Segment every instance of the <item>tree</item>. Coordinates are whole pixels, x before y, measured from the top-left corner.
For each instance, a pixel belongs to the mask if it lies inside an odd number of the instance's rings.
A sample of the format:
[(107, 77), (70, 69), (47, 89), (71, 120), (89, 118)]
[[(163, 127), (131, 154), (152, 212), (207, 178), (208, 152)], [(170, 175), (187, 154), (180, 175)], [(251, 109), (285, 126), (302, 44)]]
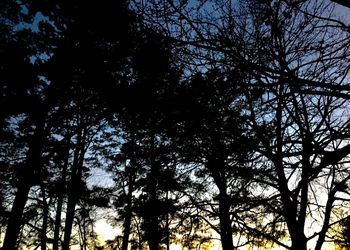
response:
[[(318, 240), (314, 249), (321, 249), (327, 232), (332, 223), (336, 223), (335, 217), (331, 214), (337, 210), (337, 195), (344, 191), (343, 186), (348, 180), (348, 172), (343, 163), (348, 153), (346, 148), (340, 145), (348, 140), (345, 136), (341, 138), (330, 134), (343, 134), (347, 120), (335, 118), (341, 113), (347, 100), (327, 94), (317, 88), (303, 85), (299, 79), (310, 79), (315, 82), (324, 80), (337, 82), (338, 72), (329, 73), (334, 69), (340, 70), (341, 66), (337, 66), (336, 52), (330, 48), (335, 40), (334, 36), (326, 41), (318, 41), (319, 37), (308, 36), (301, 38), (299, 45), (307, 43), (322, 46), (308, 50), (306, 54), (316, 60), (311, 62), (301, 55), (295, 56), (289, 49), (296, 40), (287, 40), (288, 37), (284, 28), (285, 22), (289, 22), (291, 17), (287, 15), (279, 16), (283, 8), (283, 4), (271, 7), (266, 7), (266, 11), (271, 11), (276, 17), (272, 19), (270, 41), (271, 51), (276, 50), (270, 60), (276, 60), (275, 67), (280, 72), (290, 72), (291, 76), (271, 78), (265, 78), (267, 91), (262, 97), (261, 102), (253, 104), (250, 112), (253, 116), (251, 120), (256, 134), (260, 136), (261, 143), (265, 145), (264, 150), (256, 149), (261, 153), (271, 162), (271, 170), (276, 172), (276, 178), (270, 176), (272, 187), (278, 191), (282, 210), (277, 212), (284, 218), (291, 240), (291, 249), (306, 249), (307, 242), (318, 235)], [(315, 211), (322, 212), (320, 229), (312, 234), (305, 231), (308, 221)], [(326, 203), (315, 192), (323, 181), (328, 188), (323, 192), (328, 194)], [(316, 18), (301, 26), (303, 32), (309, 31), (309, 26), (324, 25)], [(326, 38), (328, 32), (335, 32), (324, 27), (323, 33)], [(333, 53), (333, 57), (324, 56), (325, 51)], [(343, 49), (343, 45), (339, 44), (339, 50)], [(275, 216), (277, 222), (280, 216)], [(331, 155), (332, 161), (327, 157)], [(309, 48), (305, 44), (304, 49)], [(322, 61), (322, 66), (318, 63)], [(338, 175), (343, 177), (338, 179)], [(262, 128), (267, 125), (266, 129)]]
[[(3, 249), (30, 247), (45, 249), (52, 243), (52, 249), (69, 249), (71, 244), (79, 244), (82, 249), (101, 247), (94, 229), (96, 207), (107, 207), (112, 197), (117, 222), (123, 229), (122, 237), (117, 238), (107, 247), (125, 249), (170, 249), (170, 243), (179, 242), (189, 248), (209, 246), (212, 240), (210, 229), (219, 234), (223, 250), (240, 248), (246, 245), (306, 250), (313, 241), (315, 250), (320, 250), (327, 240), (346, 247), (349, 210), (349, 99), (349, 31), (347, 23), (339, 17), (331, 2), (278, 0), (268, 1), (105, 1), (99, 4), (76, 0), (52, 2), (42, 1), (2, 2), (0, 13), (0, 61), (1, 105), (9, 107), (0, 111), (0, 181), (0, 226), (6, 224)], [(107, 168), (115, 183), (112, 194), (106, 188), (89, 186), (88, 178), (94, 167)], [(35, 25), (40, 11), (43, 20)], [(18, 100), (24, 100), (27, 105), (20, 105)]]
[[(37, 179), (41, 172), (40, 154), (45, 140), (45, 121), (47, 112), (47, 106), (51, 105), (52, 97), (46, 91), (44, 81), (40, 81), (38, 77), (37, 67), (31, 61), (36, 55), (41, 53), (45, 48), (40, 46), (41, 35), (35, 34), (28, 29), (24, 28), (20, 29), (20, 25), (25, 26), (24, 20), (30, 22), (33, 16), (26, 13), (20, 9), (28, 7), (26, 5), (9, 1), (2, 2), (1, 15), (2, 48), (1, 52), (2, 54), (1, 69), (2, 73), (1, 84), (2, 92), (1, 105), (9, 107), (1, 111), (1, 134), (3, 135), (12, 130), (18, 132), (14, 128), (16, 125), (16, 118), (20, 116), (29, 119), (32, 126), (35, 126), (35, 131), (28, 129), (28, 135), (32, 137), (31, 140), (22, 141), (22, 148), (28, 147), (27, 153), (17, 148), (13, 156), (19, 152), (26, 154), (26, 162), (16, 161), (16, 177), (15, 175), (17, 192), (8, 221), (4, 241), (3, 249), (12, 249), (16, 248), (16, 241), (20, 231), (22, 215), (29, 191), (32, 185), (39, 184)], [(10, 139), (19, 141), (15, 135)], [(6, 164), (9, 171), (11, 164)], [(24, 101), (27, 105), (21, 105)], [(4, 145), (9, 142), (3, 141)]]
[[(8, 107), (2, 109), (0, 113), (0, 130), (2, 150), (1, 164), (3, 167), (1, 173), (1, 178), (4, 179), (1, 186), (1, 190), (4, 195), (10, 191), (12, 187), (8, 181), (14, 174), (11, 162), (14, 157), (7, 157), (5, 152), (8, 147), (12, 148), (11, 153), (16, 152), (17, 145), (13, 142), (17, 139), (14, 131), (11, 117), (27, 112), (32, 109), (35, 103), (35, 96), (31, 94), (35, 91), (39, 84), (35, 76), (35, 70), (32, 64), (30, 64), (30, 57), (36, 50), (29, 43), (35, 44), (34, 35), (30, 32), (26, 30), (17, 30), (15, 29), (21, 20), (25, 18), (25, 14), (20, 11), (21, 7), (19, 4), (11, 1), (2, 1), (1, 6), (0, 16), (1, 48), (0, 55), (1, 73), (0, 83), (1, 87), (1, 98), (0, 103), (2, 107)], [(4, 208), (5, 197), (1, 197), (1, 201), (2, 215), (5, 215), (5, 206)], [(18, 100), (26, 101), (27, 105), (20, 104)], [(14, 230), (13, 235), (18, 234), (18, 230)], [(15, 224), (17, 223), (15, 217), (12, 217)], [(2, 223), (5, 218), (1, 216)], [(30, 18), (28, 15), (26, 18)]]
[(70, 180), (67, 189), (67, 194), (68, 198), (65, 224), (64, 237), (62, 248), (68, 250), (70, 245), (71, 232), (72, 230), (75, 213), (75, 209), (82, 195), (84, 184), (84, 168), (85, 156), (95, 135), (99, 132), (99, 128), (101, 121), (99, 112), (92, 112), (94, 109), (83, 104), (86, 103), (93, 102), (93, 98), (84, 98), (84, 95), (77, 95), (81, 97), (81, 100), (77, 100), (77, 106), (78, 110), (76, 114), (75, 127), (76, 125), (76, 136), (74, 146), (73, 160), (70, 172)]
[[(151, 1), (142, 6), (150, 22), (177, 44), (185, 61), (188, 57), (193, 64), (190, 68), (200, 67), (204, 70), (217, 65), (223, 69), (232, 68), (239, 72), (244, 80), (239, 83), (245, 90), (244, 99), (249, 107), (243, 111), (251, 117), (247, 125), (252, 136), (258, 140), (254, 149), (259, 160), (255, 168), (257, 177), (256, 184), (266, 191), (260, 199), (261, 205), (246, 211), (254, 213), (261, 210), (261, 221), (250, 221), (248, 216), (243, 223), (247, 229), (261, 237), (272, 241), (283, 247), (291, 249), (306, 249), (306, 244), (311, 238), (319, 237), (315, 248), (320, 250), (330, 226), (337, 223), (336, 216), (339, 196), (343, 196), (348, 177), (348, 171), (345, 163), (349, 152), (346, 146), (347, 140), (346, 134), (347, 120), (337, 116), (346, 110), (349, 89), (346, 80), (349, 68), (342, 63), (350, 58), (346, 46), (348, 35), (343, 22), (332, 13), (332, 5), (315, 1), (300, 1), (296, 2), (284, 1), (267, 2), (255, 1), (240, 1), (235, 7), (231, 1), (216, 3), (205, 1), (196, 6), (181, 2), (166, 1), (162, 4)], [(320, 212), (322, 219), (321, 227), (313, 234), (305, 231), (315, 211)], [(321, 181), (327, 184), (328, 202), (323, 201), (314, 191)], [(286, 238), (285, 233), (290, 236), (291, 246), (280, 240)], [(273, 199), (280, 209), (275, 210), (270, 204)], [(265, 210), (271, 216), (266, 218)], [(155, 16), (149, 13), (160, 13)]]
[[(82, 5), (77, 1), (70, 3), (61, 2), (53, 5), (38, 1), (25, 7), (30, 14), (40, 11), (52, 17), (51, 30), (49, 25), (42, 25), (40, 32), (46, 36), (41, 37), (40, 43), (50, 42), (50, 51), (49, 62), (40, 68), (42, 86), (33, 92), (31, 103), (20, 111), (28, 114), (35, 129), (27, 154), (26, 166), (18, 180), (19, 185), (8, 224), (3, 249), (14, 249), (22, 222), (21, 219), (30, 190), (33, 186), (41, 185), (44, 177), (45, 170), (42, 157), (50, 132), (58, 124), (51, 124), (51, 111), (59, 106), (61, 102), (67, 102), (67, 108), (71, 105), (67, 99), (72, 93), (81, 94), (75, 91), (80, 88), (106, 91), (103, 87), (95, 84), (100, 81), (108, 85), (110, 89), (115, 87), (112, 75), (117, 70), (121, 71), (119, 66), (125, 55), (119, 55), (121, 51), (125, 52), (126, 45), (128, 40), (122, 40), (129, 36), (123, 36), (128, 33), (129, 17), (126, 5), (122, 2), (101, 7), (99, 13), (95, 7), (86, 4)], [(80, 147), (80, 151), (76, 153), (75, 161), (76, 173), (73, 179), (80, 181), (83, 157), (86, 150)], [(88, 20), (92, 10), (101, 15), (100, 22), (92, 23)], [(74, 207), (77, 202), (73, 195), (69, 195), (69, 210), (74, 211)], [(9, 90), (9, 101), (13, 91), (16, 95), (30, 90), (17, 88), (18, 90)], [(107, 9), (111, 11), (118, 10), (123, 15), (104, 15)], [(110, 32), (110, 24), (117, 20), (118, 28), (115, 32)], [(60, 219), (58, 213), (56, 226), (55, 247), (57, 247), (57, 235)], [(72, 222), (67, 222), (66, 243), (69, 239), (69, 229)], [(67, 219), (72, 221), (73, 214), (69, 211)], [(78, 6), (85, 8), (83, 12), (77, 11)], [(62, 180), (66, 175), (62, 170)], [(68, 96), (58, 96), (63, 93)], [(107, 29), (100, 29), (104, 25)], [(69, 50), (72, 54), (66, 54)], [(74, 97), (70, 100), (74, 103)], [(63, 112), (69, 112), (66, 108)], [(68, 142), (67, 147), (72, 146)], [(26, 60), (29, 62), (29, 55)], [(6, 68), (7, 73), (11, 72)], [(62, 202), (62, 195), (59, 201)], [(103, 35), (101, 39), (98, 35)], [(58, 208), (62, 207), (58, 203)], [(105, 64), (107, 60), (109, 64)]]
[[(124, 223), (124, 235), (123, 248), (128, 234), (130, 223), (131, 189), (142, 193), (137, 198), (137, 209), (133, 208), (134, 212), (142, 219), (142, 230), (150, 248), (157, 250), (164, 241), (168, 248), (170, 244), (170, 231), (167, 222), (174, 209), (175, 200), (169, 198), (168, 194), (176, 191), (177, 187), (174, 168), (175, 164), (167, 136), (167, 126), (172, 123), (170, 113), (172, 108), (171, 97), (178, 81), (178, 73), (173, 67), (171, 49), (161, 35), (151, 31), (146, 33), (146, 31), (139, 42), (135, 52), (135, 57), (132, 65), (135, 72), (134, 82), (127, 89), (124, 109), (119, 115), (120, 122), (126, 135), (122, 153), (124, 158), (129, 160), (127, 178), (129, 187), (127, 200), (129, 204)], [(162, 207), (165, 209), (154, 210), (153, 207)], [(161, 225), (164, 220), (166, 225)]]
[[(213, 212), (212, 216), (217, 217), (220, 222), (218, 228), (214, 228), (220, 235), (223, 249), (233, 249), (233, 205), (241, 194), (239, 190), (248, 189), (249, 181), (245, 181), (244, 178), (239, 181), (240, 177), (240, 172), (244, 172), (244, 165), (248, 158), (250, 149), (249, 144), (251, 139), (247, 135), (243, 124), (244, 118), (239, 111), (242, 107), (239, 99), (240, 91), (238, 85), (241, 80), (239, 76), (236, 72), (225, 73), (215, 69), (203, 75), (198, 74), (185, 86), (181, 100), (183, 107), (183, 118), (179, 124), (183, 124), (183, 127), (179, 127), (177, 133), (180, 137), (176, 138), (184, 162), (186, 163), (203, 165), (205, 169), (203, 174), (211, 177), (219, 193), (213, 199), (217, 200), (218, 204), (218, 208), (217, 212)], [(238, 186), (233, 186), (228, 183), (234, 183)]]

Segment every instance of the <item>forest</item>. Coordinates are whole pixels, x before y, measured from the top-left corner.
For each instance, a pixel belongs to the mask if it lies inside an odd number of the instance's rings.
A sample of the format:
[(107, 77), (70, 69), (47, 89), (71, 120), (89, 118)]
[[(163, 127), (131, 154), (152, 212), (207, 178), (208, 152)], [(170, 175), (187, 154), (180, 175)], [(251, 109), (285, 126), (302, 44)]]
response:
[[(288, 249), (293, 250), (350, 249), (350, 0), (101, 0), (97, 1), (71, 0), (0, 0), (0, 245), (2, 250), (209, 250)], [(113, 237), (103, 241), (103, 236), (112, 233)], [(101, 221), (110, 225), (101, 230)]]

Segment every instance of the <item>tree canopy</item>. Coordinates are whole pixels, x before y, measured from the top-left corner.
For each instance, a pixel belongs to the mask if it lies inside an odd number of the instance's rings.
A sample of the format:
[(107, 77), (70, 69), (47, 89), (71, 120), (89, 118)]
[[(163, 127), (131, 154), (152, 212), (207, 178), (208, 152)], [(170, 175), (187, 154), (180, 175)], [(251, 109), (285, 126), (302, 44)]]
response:
[[(49, 1), (4, 1), (0, 5), (0, 142), (0, 245), (2, 250), (25, 249), (104, 249), (171, 250), (176, 245), (186, 249), (263, 249), (320, 250), (324, 248), (345, 249), (349, 248), (350, 212), (350, 132), (349, 26), (347, 1), (291, 0), (262, 1), (252, 0), (185, 1), (179, 0)], [(96, 229), (101, 220), (108, 221), (117, 231), (113, 238), (103, 241), (104, 232)]]

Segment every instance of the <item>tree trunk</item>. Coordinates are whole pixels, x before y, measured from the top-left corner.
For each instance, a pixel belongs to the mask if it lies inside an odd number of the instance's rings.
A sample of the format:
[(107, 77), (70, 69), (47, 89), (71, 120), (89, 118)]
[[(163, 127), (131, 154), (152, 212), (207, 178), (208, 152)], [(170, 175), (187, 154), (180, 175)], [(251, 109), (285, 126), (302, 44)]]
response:
[(225, 250), (230, 250), (235, 249), (233, 245), (233, 241), (232, 230), (230, 214), (230, 201), (229, 197), (226, 192), (226, 190), (221, 190), (219, 196), (219, 211), (220, 229), (220, 233), (222, 245), (222, 249)]
[[(132, 208), (132, 200), (134, 189), (136, 174), (136, 167), (137, 165), (135, 159), (135, 138), (134, 129), (132, 129), (131, 134), (131, 144), (132, 146), (130, 166), (128, 177), (128, 182), (129, 180), (128, 187), (127, 202), (126, 213), (125, 215), (123, 229), (124, 229), (123, 234), (122, 245), (121, 249), (123, 250), (127, 250), (128, 249), (130, 233), (131, 229), (132, 213), (133, 206)], [(125, 165), (125, 170), (127, 170), (126, 167)]]
[(307, 250), (307, 242), (306, 238), (304, 234), (304, 232), (293, 232), (295, 233), (290, 233), (295, 235), (296, 236), (292, 237), (292, 245), (290, 249), (291, 250)]
[(56, 208), (56, 212), (54, 230), (53, 246), (53, 250), (59, 250), (59, 243), (60, 235), (59, 237), (60, 232), (61, 222), (61, 217), (63, 202), (63, 193), (61, 194), (60, 192), (58, 199)]
[(14, 202), (12, 208), (7, 227), (3, 245), (2, 250), (12, 250), (17, 249), (17, 240), (20, 230), (22, 222), (22, 217), (25, 205), (27, 201), (29, 192), (31, 185), (26, 182), (24, 183), (18, 187)]
[(71, 234), (72, 230), (75, 212), (75, 208), (77, 203), (79, 199), (81, 186), (82, 171), (85, 152), (84, 145), (85, 147), (85, 136), (82, 131), (78, 134), (77, 143), (77, 147), (75, 151), (73, 163), (70, 183), (68, 191), (68, 197), (66, 217), (65, 223), (64, 238), (63, 244), (62, 246), (62, 250), (69, 250)]
[(17, 185), (17, 192), (15, 198), (8, 221), (3, 245), (2, 250), (12, 250), (17, 248), (16, 245), (22, 223), (22, 218), (24, 210), (28, 197), (31, 186), (38, 184), (40, 179), (41, 165), (41, 153), (44, 141), (44, 129), (46, 116), (38, 115), (36, 122), (36, 126), (33, 137), (31, 141), (29, 149), (27, 154), (26, 163), (23, 170), (20, 174)]
[(82, 208), (83, 210), (82, 215), (83, 213), (82, 222), (82, 229), (81, 231), (82, 235), (81, 239), (82, 237), (82, 250), (87, 250), (87, 227), (86, 216), (88, 212), (86, 210), (85, 205), (84, 207), (85, 203)]
[(149, 249), (152, 250), (159, 250), (160, 239), (159, 235), (158, 224), (158, 217), (154, 212), (149, 219), (149, 227), (145, 230), (148, 230), (148, 239)]
[(159, 171), (159, 167), (156, 163), (155, 154), (155, 136), (153, 132), (151, 132), (151, 140), (150, 157), (151, 171), (149, 181), (148, 179), (149, 185), (149, 200), (147, 205), (148, 219), (148, 226), (147, 230), (149, 249), (152, 250), (158, 250), (161, 238), (159, 227), (159, 219), (156, 207), (158, 202), (157, 191), (157, 180)]
[(79, 198), (79, 194), (81, 175), (81, 167), (76, 167), (79, 168), (78, 173), (73, 176), (71, 182), (71, 187), (69, 188), (68, 197), (67, 207), (66, 218), (65, 223), (64, 238), (62, 249), (63, 250), (69, 250), (70, 240), (73, 224), (75, 212), (75, 208)]
[(64, 162), (62, 166), (61, 180), (60, 180), (58, 188), (59, 188), (58, 192), (58, 197), (57, 201), (56, 212), (54, 228), (53, 249), (54, 250), (59, 250), (60, 234), (61, 222), (61, 218), (63, 203), (64, 195), (66, 192), (66, 182), (67, 172), (69, 161), (69, 149), (70, 149), (69, 145), (71, 137), (69, 134), (65, 139), (63, 155), (62, 155)]
[(41, 250), (46, 250), (47, 241), (47, 237), (46, 232), (47, 234), (48, 216), (48, 205), (46, 199), (46, 195), (44, 187), (44, 186), (42, 183), (41, 189), (43, 201), (42, 207), (43, 205), (43, 221), (42, 226), (40, 239), (41, 241)]
[[(170, 250), (170, 234), (169, 229), (170, 231), (169, 224), (170, 224), (169, 219), (169, 213), (167, 213), (166, 216), (166, 224), (165, 226), (166, 230), (165, 234), (166, 232), (166, 250)], [(169, 191), (165, 191), (167, 192), (166, 195), (166, 199), (168, 202), (169, 198)]]
[[(326, 234), (329, 228), (329, 223), (330, 221), (333, 204), (335, 200), (335, 196), (337, 192), (337, 188), (335, 187), (334, 187), (329, 194), (328, 200), (327, 200), (323, 224), (322, 228), (319, 234), (319, 235), (315, 248), (315, 250), (321, 250), (326, 237)], [(341, 182), (337, 184), (342, 186), (343, 182)]]
[(68, 198), (67, 207), (66, 218), (65, 223), (64, 238), (62, 249), (63, 250), (69, 250), (70, 240), (73, 224), (75, 212), (75, 208), (79, 198), (79, 193), (81, 177), (81, 168), (79, 165), (78, 173), (73, 176), (71, 181), (71, 185), (70, 189), (68, 193)]
[[(301, 204), (301, 209), (299, 215), (297, 207), (298, 202), (297, 199), (291, 199), (292, 196), (288, 186), (288, 180), (286, 176), (284, 171), (283, 156), (283, 136), (282, 121), (283, 113), (282, 115), (283, 105), (283, 99), (280, 95), (276, 112), (276, 152), (272, 160), (274, 164), (275, 169), (277, 176), (277, 181), (283, 207), (283, 215), (285, 219), (291, 239), (292, 245), (290, 249), (293, 250), (307, 250), (307, 242), (306, 238), (304, 234), (304, 212), (305, 204)], [(305, 194), (305, 188), (302, 191), (302, 200), (306, 199)], [(283, 92), (283, 88), (281, 85), (279, 92)]]
[[(218, 199), (219, 203), (219, 210), (220, 232), (221, 242), (223, 250), (232, 250), (236, 248), (233, 245), (233, 241), (231, 221), (230, 214), (230, 198), (227, 192), (227, 182), (225, 174), (225, 166), (224, 159), (220, 152), (215, 151), (212, 156), (208, 160), (207, 167), (210, 171), (215, 183), (219, 190), (219, 195)], [(221, 148), (217, 147), (219, 149)]]
[[(157, 204), (158, 202), (156, 193), (156, 189), (155, 184), (153, 179), (151, 186), (150, 194), (150, 198), (147, 205), (147, 209), (148, 215), (147, 214), (148, 225), (146, 229), (147, 230), (149, 249), (152, 250), (159, 250), (159, 246), (161, 237), (159, 229), (159, 222)], [(150, 178), (154, 178), (154, 175), (153, 177)]]
[(132, 197), (134, 186), (134, 178), (133, 173), (130, 173), (129, 176), (129, 184), (128, 197), (125, 217), (124, 220), (124, 227), (122, 245), (122, 250), (127, 250), (128, 248), (129, 238), (131, 229), (132, 209)]

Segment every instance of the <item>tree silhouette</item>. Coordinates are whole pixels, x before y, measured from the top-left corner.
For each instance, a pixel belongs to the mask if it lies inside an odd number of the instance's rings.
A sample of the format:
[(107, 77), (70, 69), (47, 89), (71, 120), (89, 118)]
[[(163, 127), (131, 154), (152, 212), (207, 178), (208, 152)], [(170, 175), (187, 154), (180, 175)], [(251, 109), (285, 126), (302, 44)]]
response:
[[(255, 1), (239, 1), (236, 6), (230, 1), (219, 3), (206, 1), (194, 6), (187, 3), (167, 1), (162, 4), (149, 2), (142, 9), (147, 16), (147, 21), (168, 36), (168, 39), (183, 47), (181, 51), (182, 59), (192, 61), (191, 69), (197, 67), (206, 70), (217, 65), (223, 69), (233, 68), (240, 72), (246, 89), (242, 96), (247, 102), (249, 109), (243, 108), (250, 116), (248, 132), (266, 149), (255, 147), (256, 156), (262, 155), (256, 162), (255, 173), (259, 178), (256, 185), (267, 191), (259, 200), (262, 204), (245, 211), (254, 213), (262, 207), (261, 222), (245, 218), (243, 224), (254, 235), (274, 242), (285, 248), (294, 249), (306, 249), (306, 243), (312, 239), (318, 237), (315, 248), (320, 249), (331, 226), (337, 224), (338, 197), (344, 195), (344, 185), (348, 180), (347, 168), (343, 163), (347, 161), (347, 137), (329, 136), (334, 132), (340, 135), (347, 126), (347, 120), (339, 117), (346, 109), (348, 97), (348, 68), (342, 63), (349, 58), (346, 48), (348, 38), (343, 21), (332, 12), (332, 5), (307, 1), (290, 2), (286, 1), (267, 2)], [(309, 217), (316, 211), (320, 212), (322, 220), (319, 230), (306, 232)], [(325, 204), (314, 190), (320, 187), (317, 183), (328, 180), (325, 176), (334, 180), (327, 184), (328, 200)], [(274, 200), (280, 209), (274, 209), (269, 199)], [(262, 223), (267, 217), (264, 208), (273, 218)], [(290, 245), (283, 242), (287, 234), (290, 238)], [(283, 226), (287, 226), (288, 230), (284, 231)]]
[[(1, 89), (0, 136), (0, 238), (4, 239), (2, 249), (9, 250), (20, 248), (67, 249), (77, 244), (82, 249), (170, 249), (173, 242), (189, 249), (210, 247), (217, 232), (224, 250), (241, 249), (245, 247), (299, 249), (313, 248), (320, 250), (327, 241), (346, 248), (348, 239), (349, 195), (349, 86), (349, 32), (347, 20), (341, 18), (334, 2), (346, 5), (345, 1), (258, 1), (254, 0), (228, 1), (103, 1), (99, 4), (79, 0), (67, 1), (24, 1), (16, 2), (4, 0), (0, 5), (0, 83)], [(99, 243), (95, 226), (100, 211), (108, 211), (109, 217), (123, 233), (103, 246)], [(92, 184), (97, 171), (104, 171), (108, 177), (106, 186)]]
[[(244, 162), (247, 161), (250, 149), (250, 139), (246, 134), (243, 124), (244, 118), (240, 113), (241, 106), (239, 98), (239, 87), (241, 79), (237, 76), (235, 72), (225, 73), (218, 70), (213, 70), (202, 76), (197, 74), (187, 86), (186, 91), (182, 100), (188, 100), (183, 103), (185, 120), (181, 124), (185, 124), (178, 139), (183, 151), (185, 161), (204, 165), (205, 169), (204, 174), (211, 177), (218, 191), (217, 197), (212, 197), (218, 200), (218, 211), (212, 215), (219, 218), (220, 224), (217, 230), (221, 236), (223, 249), (233, 249), (233, 206), (236, 197), (238, 198), (240, 190), (248, 188), (246, 181), (234, 182), (240, 178), (240, 172), (244, 170)], [(236, 182), (237, 186), (229, 185)]]

